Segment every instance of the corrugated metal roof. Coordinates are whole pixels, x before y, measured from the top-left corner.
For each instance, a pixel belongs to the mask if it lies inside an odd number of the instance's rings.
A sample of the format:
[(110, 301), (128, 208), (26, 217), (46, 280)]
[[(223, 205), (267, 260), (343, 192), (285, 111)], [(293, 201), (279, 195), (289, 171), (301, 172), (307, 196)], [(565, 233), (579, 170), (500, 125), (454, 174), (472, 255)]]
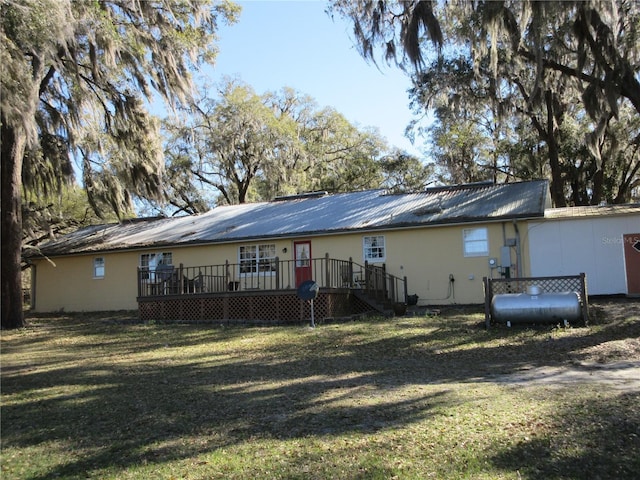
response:
[(609, 205), (587, 206), (583, 206), (559, 208), (553, 208), (545, 210), (545, 219), (559, 219), (576, 218), (597, 216), (618, 215), (640, 214), (640, 204), (625, 204), (621, 205)]
[(407, 194), (387, 194), (383, 189), (349, 193), (304, 195), (280, 198), (276, 201), (217, 207), (202, 215), (156, 219), (141, 219), (115, 224), (88, 227), (41, 246), (41, 254), (50, 256), (138, 248), (212, 243), (292, 236), (426, 226), (505, 219), (542, 217), (548, 202), (548, 185), (546, 180), (505, 184), (476, 184), (428, 189), (424, 192)]

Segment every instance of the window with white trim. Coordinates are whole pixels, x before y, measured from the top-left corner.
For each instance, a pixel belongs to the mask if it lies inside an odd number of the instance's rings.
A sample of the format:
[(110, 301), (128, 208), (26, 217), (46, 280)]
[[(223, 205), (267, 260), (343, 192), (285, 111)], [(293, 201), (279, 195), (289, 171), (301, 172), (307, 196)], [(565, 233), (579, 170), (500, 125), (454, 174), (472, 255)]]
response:
[(276, 249), (275, 244), (261, 244), (259, 245), (250, 245), (240, 246), (238, 251), (240, 268), (240, 273), (245, 275), (250, 274), (270, 272), (275, 272), (275, 267)]
[(377, 236), (367, 236), (363, 237), (363, 257), (365, 261), (372, 262), (384, 262), (386, 259), (386, 255), (385, 238), (382, 234)]
[(488, 231), (486, 227), (479, 228), (463, 229), (463, 249), (464, 257), (488, 256), (489, 250)]
[(140, 267), (143, 272), (142, 277), (144, 279), (154, 280), (155, 276), (155, 271), (158, 265), (172, 265), (172, 252), (160, 252), (158, 253), (149, 253), (140, 255)]
[(93, 278), (95, 279), (99, 279), (104, 278), (105, 274), (105, 261), (104, 257), (95, 257), (93, 260)]

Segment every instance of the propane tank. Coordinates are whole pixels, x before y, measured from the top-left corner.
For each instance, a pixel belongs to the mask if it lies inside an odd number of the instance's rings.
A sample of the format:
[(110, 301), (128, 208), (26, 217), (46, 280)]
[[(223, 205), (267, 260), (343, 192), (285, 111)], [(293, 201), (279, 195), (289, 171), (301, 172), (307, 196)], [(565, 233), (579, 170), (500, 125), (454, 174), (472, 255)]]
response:
[(539, 286), (533, 285), (527, 289), (527, 293), (513, 294), (498, 294), (493, 297), (491, 303), (491, 317), (498, 322), (523, 323), (552, 323), (577, 321), (581, 318), (582, 313), (579, 295), (575, 292), (543, 293)]

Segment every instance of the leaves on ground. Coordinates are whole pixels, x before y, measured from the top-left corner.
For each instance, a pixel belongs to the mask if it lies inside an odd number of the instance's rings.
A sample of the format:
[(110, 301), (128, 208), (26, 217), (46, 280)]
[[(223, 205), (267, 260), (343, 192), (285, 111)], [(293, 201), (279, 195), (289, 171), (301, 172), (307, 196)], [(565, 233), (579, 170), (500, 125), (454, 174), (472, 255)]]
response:
[(582, 362), (638, 361), (640, 326), (635, 304), (620, 300), (594, 305), (595, 317), (591, 327), (561, 329), (553, 326), (482, 329), (483, 317), (478, 310), (459, 307), (443, 309), (438, 317), (417, 316), (323, 325), (313, 330), (305, 326), (258, 328), (179, 324), (143, 324), (127, 313), (32, 316), (26, 329), (2, 333), (2, 479), (89, 478), (223, 478), (228, 479), (279, 478), (633, 478), (640, 469), (640, 391), (613, 388), (594, 379), (567, 384), (505, 383), (500, 378), (538, 368), (573, 368)]

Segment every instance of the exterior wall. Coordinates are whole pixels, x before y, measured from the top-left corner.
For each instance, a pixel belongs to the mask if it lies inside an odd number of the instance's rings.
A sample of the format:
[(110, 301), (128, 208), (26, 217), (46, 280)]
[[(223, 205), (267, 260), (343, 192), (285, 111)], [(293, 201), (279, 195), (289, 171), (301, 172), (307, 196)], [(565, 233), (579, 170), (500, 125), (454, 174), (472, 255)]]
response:
[[(512, 222), (505, 222), (503, 231), (503, 224), (498, 222), (483, 224), (468, 224), (452, 226), (325, 236), (312, 238), (312, 251), (314, 257), (319, 257), (328, 252), (331, 258), (346, 259), (352, 257), (354, 262), (363, 264), (363, 237), (371, 235), (385, 235), (386, 256), (385, 263), (387, 272), (399, 277), (407, 277), (409, 294), (418, 294), (420, 305), (457, 304), (479, 304), (484, 302), (482, 277), (500, 276), (497, 269), (489, 268), (489, 258), (497, 258), (500, 263), (500, 249), (505, 243), (505, 238), (515, 238), (516, 234)], [(488, 228), (489, 246), (489, 255), (475, 257), (463, 257), (463, 229), (482, 227)], [(514, 246), (511, 250), (511, 268), (514, 276), (517, 271), (516, 266), (517, 257)], [(526, 223), (520, 221), (518, 228), (521, 233), (526, 233)], [(523, 276), (528, 274), (527, 264), (520, 267)], [(528, 253), (523, 248), (521, 257), (528, 258)], [(453, 286), (449, 280), (451, 274), (454, 279)]]
[[(136, 277), (138, 257), (136, 253), (127, 252), (118, 254), (105, 254), (85, 255), (53, 258), (54, 265), (44, 259), (36, 261), (35, 289), (35, 312), (69, 311), (85, 311), (128, 310), (136, 309), (137, 282)], [(93, 261), (95, 257), (103, 257), (105, 261), (105, 277), (98, 279), (93, 279)]]
[(596, 216), (571, 219), (556, 219), (529, 223), (528, 238), (532, 276), (547, 276), (574, 275), (582, 272), (586, 273), (588, 294), (597, 295), (622, 294), (627, 293), (622, 235), (626, 233), (637, 233), (640, 229), (640, 215), (628, 215), (624, 216)]
[[(500, 263), (500, 249), (504, 245), (503, 228), (501, 223), (481, 225), (464, 225), (413, 230), (408, 232), (393, 231), (387, 235), (387, 271), (398, 276), (407, 276), (409, 294), (418, 294), (418, 305), (461, 304), (479, 304), (484, 302), (482, 277), (500, 276), (497, 269), (490, 269), (489, 258), (497, 258)], [(463, 230), (478, 227), (488, 227), (489, 255), (465, 257), (463, 251)], [(507, 222), (505, 229), (505, 238), (515, 238), (515, 233), (511, 224)], [(515, 248), (511, 248), (511, 266), (512, 274), (515, 269), (516, 257)], [(455, 280), (450, 282), (450, 275)]]
[[(53, 258), (55, 267), (45, 260), (36, 260), (35, 311), (42, 312), (59, 311), (88, 311), (137, 309), (137, 270), (141, 254), (149, 253), (172, 252), (172, 264), (190, 267), (238, 262), (238, 246), (275, 242), (277, 254), (281, 260), (293, 260), (293, 241), (311, 239), (313, 259), (323, 257), (328, 253), (331, 258), (345, 260), (352, 258), (355, 263), (364, 264), (363, 251), (363, 237), (373, 235), (385, 235), (386, 263), (387, 272), (401, 278), (407, 276), (409, 294), (418, 294), (420, 305), (457, 304), (480, 304), (484, 302), (482, 276), (499, 277), (498, 270), (489, 268), (489, 258), (500, 258), (500, 250), (506, 239), (517, 237), (512, 222), (483, 224), (467, 224), (451, 226), (327, 235), (286, 239), (245, 241), (229, 244), (159, 248), (126, 252), (116, 252)], [(468, 228), (486, 227), (488, 231), (489, 255), (470, 257), (463, 256), (463, 231)], [(93, 259), (99, 256), (105, 258), (105, 276), (101, 279), (93, 279)], [(512, 247), (511, 254), (512, 277), (521, 269), (523, 276), (528, 274), (527, 265), (517, 266), (516, 248)], [(526, 231), (526, 222), (518, 224), (520, 232)], [(528, 259), (530, 254), (522, 248), (522, 259)]]

